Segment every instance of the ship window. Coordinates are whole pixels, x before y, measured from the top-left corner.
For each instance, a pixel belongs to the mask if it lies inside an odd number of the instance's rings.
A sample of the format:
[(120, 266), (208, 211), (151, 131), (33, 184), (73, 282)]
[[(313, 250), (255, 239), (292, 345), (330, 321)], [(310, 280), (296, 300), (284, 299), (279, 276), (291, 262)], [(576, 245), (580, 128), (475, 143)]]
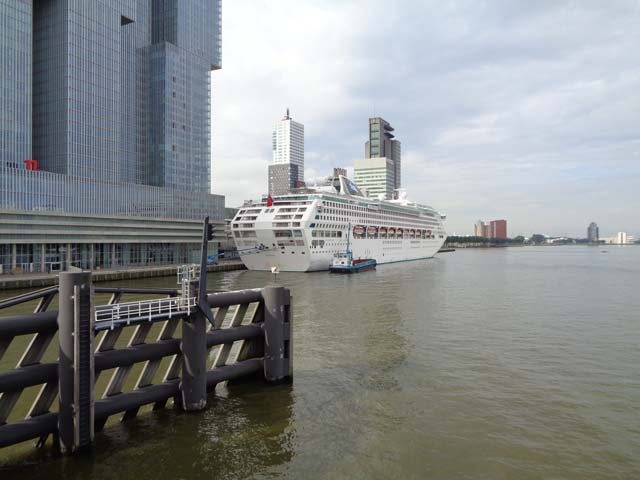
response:
[(294, 230), (293, 232), (293, 236), (296, 237), (302, 237), (303, 235), (301, 230)]

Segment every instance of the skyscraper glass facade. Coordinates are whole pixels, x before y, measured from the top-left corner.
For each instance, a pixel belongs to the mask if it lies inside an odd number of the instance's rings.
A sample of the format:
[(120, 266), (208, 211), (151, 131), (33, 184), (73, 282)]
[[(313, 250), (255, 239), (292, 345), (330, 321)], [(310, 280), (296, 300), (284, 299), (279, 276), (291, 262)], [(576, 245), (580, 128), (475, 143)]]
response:
[(30, 1), (16, 0), (0, 0), (0, 67), (0, 144), (0, 164), (10, 164), (15, 167), (24, 168), (24, 160), (31, 159), (31, 144), (32, 124), (31, 111), (32, 53), (32, 7)]
[[(0, 0), (0, 243), (12, 258), (8, 265), (16, 264), (18, 245), (3, 234), (6, 216), (17, 211), (95, 216), (166, 219), (168, 223), (209, 217), (214, 221), (224, 221), (224, 197), (210, 194), (210, 74), (221, 66), (221, 0)], [(42, 239), (24, 235), (18, 243), (39, 252)], [(190, 243), (186, 251), (191, 251), (193, 238), (178, 240), (170, 235), (163, 239), (152, 239), (159, 244), (174, 242), (176, 253), (180, 242)], [(106, 248), (116, 256), (119, 244), (133, 239), (112, 235)], [(25, 160), (37, 160), (36, 168), (27, 171)]]
[[(55, 189), (62, 182), (69, 182), (68, 191), (96, 182), (96, 187), (118, 192), (124, 184), (157, 186), (176, 191), (207, 195), (210, 189), (210, 71), (220, 68), (220, 0), (34, 0), (0, 0), (1, 46), (3, 80), (2, 91), (2, 167), (10, 169), (0, 174), (6, 178), (15, 169), (24, 168), (23, 160), (37, 159), (45, 189)], [(102, 206), (89, 199), (86, 209), (103, 212)], [(64, 175), (65, 179), (55, 179), (43, 171)], [(210, 205), (215, 202), (197, 199), (196, 203)], [(139, 189), (141, 197), (148, 195), (148, 189)], [(167, 210), (167, 217), (176, 212)]]
[(401, 142), (395, 139), (393, 132), (394, 128), (385, 120), (379, 117), (369, 118), (369, 139), (365, 145), (365, 158), (390, 158), (393, 162), (393, 167), (392, 171), (393, 179), (393, 188), (397, 189), (401, 188)]

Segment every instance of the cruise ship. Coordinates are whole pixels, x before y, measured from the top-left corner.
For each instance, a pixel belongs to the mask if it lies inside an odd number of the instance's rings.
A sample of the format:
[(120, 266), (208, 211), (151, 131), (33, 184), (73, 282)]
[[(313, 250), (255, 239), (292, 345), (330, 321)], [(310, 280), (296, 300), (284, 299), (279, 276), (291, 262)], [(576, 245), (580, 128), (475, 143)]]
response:
[(306, 272), (328, 270), (335, 255), (346, 251), (348, 241), (354, 259), (364, 258), (375, 259), (380, 264), (431, 258), (440, 250), (446, 238), (443, 222), (446, 217), (429, 206), (409, 202), (402, 191), (397, 200), (378, 200), (365, 197), (355, 183), (342, 175), (331, 180), (327, 186), (301, 189), (290, 194), (269, 198), (264, 202), (244, 204), (232, 221), (231, 227), (235, 243), (242, 260), (249, 270)]

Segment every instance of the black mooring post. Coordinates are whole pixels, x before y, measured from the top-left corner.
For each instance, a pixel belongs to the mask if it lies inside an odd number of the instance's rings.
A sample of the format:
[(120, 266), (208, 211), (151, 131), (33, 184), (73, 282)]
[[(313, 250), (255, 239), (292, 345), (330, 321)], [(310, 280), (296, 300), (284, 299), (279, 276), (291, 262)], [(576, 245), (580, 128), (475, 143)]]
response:
[(61, 273), (59, 277), (59, 311), (58, 316), (59, 338), (59, 364), (58, 368), (59, 380), (59, 406), (58, 427), (61, 450), (65, 453), (73, 453), (91, 446), (94, 438), (94, 401), (93, 397), (94, 375), (94, 323), (92, 303), (92, 283), (91, 272), (74, 271)]
[[(207, 363), (206, 328), (207, 320), (200, 310), (194, 308), (188, 318), (184, 319), (182, 323), (182, 333), (181, 348), (183, 356), (182, 377), (180, 384), (183, 408), (188, 411), (197, 411), (206, 407), (207, 399)], [(198, 292), (198, 282), (194, 281), (190, 287), (190, 296), (196, 296)]]
[(205, 217), (203, 224), (203, 232), (200, 269), (200, 278), (198, 287), (196, 293), (198, 310), (199, 309), (201, 314), (214, 326), (214, 320), (212, 312), (207, 303), (207, 276), (208, 254), (208, 242), (214, 238), (214, 226), (209, 223), (209, 217)]
[(288, 379), (291, 375), (290, 368), (290, 324), (288, 316), (289, 293), (284, 287), (276, 286), (264, 287), (262, 292), (264, 303), (264, 331), (265, 335), (264, 358), (264, 375), (266, 380), (270, 382), (279, 382)]

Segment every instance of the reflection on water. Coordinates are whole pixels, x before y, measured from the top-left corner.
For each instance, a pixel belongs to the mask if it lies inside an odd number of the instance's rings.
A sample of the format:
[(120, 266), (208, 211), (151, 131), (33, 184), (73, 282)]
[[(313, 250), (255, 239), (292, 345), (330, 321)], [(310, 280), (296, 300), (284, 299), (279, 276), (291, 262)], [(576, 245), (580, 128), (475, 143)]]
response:
[[(142, 415), (132, 422), (111, 427), (97, 437), (97, 447), (92, 456), (78, 459), (60, 458), (49, 450), (25, 454), (0, 454), (3, 478), (137, 478), (143, 479), (196, 478), (510, 478), (527, 479), (640, 478), (640, 320), (640, 248), (609, 248), (606, 255), (587, 247), (555, 247), (457, 251), (432, 260), (380, 266), (374, 271), (352, 276), (282, 273), (277, 280), (292, 289), (294, 300), (294, 384), (264, 388), (246, 384), (219, 386), (204, 414), (183, 414), (169, 410)], [(274, 281), (271, 273), (230, 272), (209, 275), (210, 284), (219, 290), (259, 287)], [(144, 284), (169, 286), (174, 279), (147, 279)]]

